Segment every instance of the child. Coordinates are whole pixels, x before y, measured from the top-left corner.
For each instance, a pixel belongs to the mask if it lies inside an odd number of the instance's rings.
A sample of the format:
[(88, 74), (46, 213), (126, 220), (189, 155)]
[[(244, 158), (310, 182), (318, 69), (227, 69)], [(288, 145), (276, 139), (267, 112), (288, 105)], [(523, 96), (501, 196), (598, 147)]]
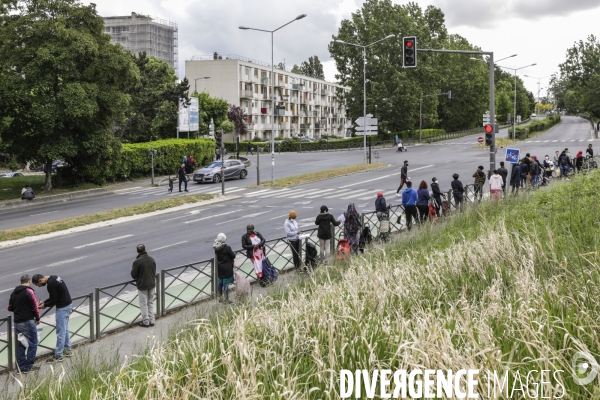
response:
[(169, 186), (168, 193), (172, 193), (174, 181), (170, 175), (169, 177)]

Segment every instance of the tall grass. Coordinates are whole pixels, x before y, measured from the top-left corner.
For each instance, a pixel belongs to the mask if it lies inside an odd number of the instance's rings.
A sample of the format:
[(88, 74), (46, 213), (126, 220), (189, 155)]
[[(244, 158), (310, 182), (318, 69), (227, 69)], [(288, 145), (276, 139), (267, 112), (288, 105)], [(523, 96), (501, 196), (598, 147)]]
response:
[[(251, 304), (192, 322), (172, 335), (171, 340), (157, 344), (136, 362), (118, 369), (88, 372), (94, 379), (82, 378), (82, 383), (49, 379), (46, 384), (27, 393), (33, 399), (261, 399), (339, 399), (339, 370), (344, 369), (475, 369), (525, 374), (531, 370), (564, 370), (558, 376), (567, 393), (561, 398), (588, 398), (598, 396), (596, 383), (584, 387), (574, 384), (570, 359), (579, 349), (600, 358), (598, 335), (600, 287), (598, 241), (599, 216), (596, 190), (600, 182), (600, 174), (590, 174), (547, 190), (508, 199), (502, 205), (485, 203), (444, 224), (415, 230), (384, 247), (373, 247), (366, 255), (322, 269), (297, 284), (274, 291)], [(544, 390), (544, 396), (561, 396), (562, 390), (555, 380)], [(479, 378), (480, 393), (486, 393), (489, 382), (483, 374)]]

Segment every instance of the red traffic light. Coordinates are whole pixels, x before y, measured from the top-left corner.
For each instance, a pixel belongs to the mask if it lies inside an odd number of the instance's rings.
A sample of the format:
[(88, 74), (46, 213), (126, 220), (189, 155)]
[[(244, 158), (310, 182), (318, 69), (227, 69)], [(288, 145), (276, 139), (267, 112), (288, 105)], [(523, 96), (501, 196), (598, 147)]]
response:
[(486, 133), (492, 133), (493, 131), (493, 126), (488, 124), (487, 126), (486, 124), (484, 128)]
[(413, 42), (413, 41), (407, 40), (409, 41), (406, 41), (405, 45), (407, 46), (405, 47), (412, 48), (414, 43)]
[(222, 132), (220, 131), (216, 131), (215, 134), (216, 137), (219, 138), (222, 136)]

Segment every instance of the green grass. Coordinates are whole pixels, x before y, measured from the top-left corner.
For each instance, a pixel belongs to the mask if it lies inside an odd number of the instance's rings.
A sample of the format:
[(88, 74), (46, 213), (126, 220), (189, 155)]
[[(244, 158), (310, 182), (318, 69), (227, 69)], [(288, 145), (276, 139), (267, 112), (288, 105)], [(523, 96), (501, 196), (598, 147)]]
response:
[[(596, 172), (543, 190), (512, 197), (500, 204), (484, 203), (442, 224), (431, 225), (402, 234), (389, 246), (371, 248), (366, 255), (324, 268), (294, 285), (275, 287), (271, 295), (256, 299), (253, 304), (190, 321), (186, 328), (173, 330), (171, 340), (157, 344), (144, 356), (126, 367), (101, 370), (76, 363), (77, 379), (59, 379), (60, 371), (39, 379), (40, 388), (28, 388), (29, 399), (171, 399), (208, 398), (212, 399), (263, 398), (339, 399), (339, 370), (344, 369), (459, 369), (479, 368), (524, 375), (531, 370), (564, 370), (557, 376), (567, 392), (563, 399), (598, 398), (598, 385), (578, 386), (573, 382), (571, 360), (576, 351), (587, 351), (599, 361), (600, 281), (598, 242), (600, 229), (599, 195), (600, 174)], [(487, 377), (479, 375), (479, 393), (486, 393)], [(556, 393), (543, 395), (561, 397), (561, 388), (555, 384)], [(530, 379), (528, 389), (537, 389)]]
[(45, 175), (27, 175), (22, 177), (8, 178), (0, 178), (0, 201), (11, 200), (17, 200), (21, 198), (21, 190), (26, 184), (30, 184), (34, 192), (36, 197), (40, 197), (82, 190), (98, 188), (98, 186), (90, 183), (85, 183), (65, 188), (55, 188), (48, 192), (44, 191)]

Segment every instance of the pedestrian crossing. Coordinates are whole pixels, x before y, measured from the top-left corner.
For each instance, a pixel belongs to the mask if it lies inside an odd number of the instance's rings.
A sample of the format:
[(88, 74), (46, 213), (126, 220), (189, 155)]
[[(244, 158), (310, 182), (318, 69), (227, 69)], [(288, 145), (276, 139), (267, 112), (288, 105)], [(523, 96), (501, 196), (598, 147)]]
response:
[[(302, 188), (293, 189), (267, 189), (247, 194), (243, 197), (254, 199), (282, 199), (284, 198), (294, 200), (332, 199), (359, 201), (368, 200), (374, 200), (378, 191), (384, 192), (384, 189), (377, 189), (327, 188), (306, 189)], [(394, 192), (384, 193), (384, 196), (394, 196)]]
[[(173, 197), (190, 194), (219, 194), (222, 190), (221, 185), (210, 185), (188, 184), (188, 192), (179, 192), (177, 184), (174, 187), (172, 193), (168, 193), (168, 189), (166, 186), (146, 188), (142, 187), (136, 187), (124, 189), (114, 190), (113, 193), (120, 196), (126, 196), (130, 199), (146, 198), (150, 196), (160, 196), (164, 197), (166, 196)], [(226, 188), (226, 194), (229, 194), (248, 190), (244, 187)]]

